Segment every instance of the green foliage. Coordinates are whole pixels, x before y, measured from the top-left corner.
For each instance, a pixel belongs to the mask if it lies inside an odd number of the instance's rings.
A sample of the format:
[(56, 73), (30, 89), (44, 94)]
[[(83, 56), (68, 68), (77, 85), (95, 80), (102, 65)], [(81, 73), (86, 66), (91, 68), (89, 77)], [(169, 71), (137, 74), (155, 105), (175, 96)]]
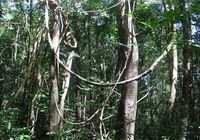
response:
[(31, 139), (30, 132), (30, 127), (24, 127), (20, 128), (18, 125), (17, 119), (19, 114), (19, 110), (16, 108), (11, 108), (1, 111), (0, 112), (0, 136), (2, 140), (29, 140)]
[(181, 13), (181, 10), (177, 8), (178, 9), (173, 10), (169, 10), (164, 12), (161, 16), (161, 17), (165, 22), (169, 24), (170, 23), (179, 23), (181, 19), (181, 15), (180, 17)]
[[(51, 83), (50, 70), (49, 66), (51, 54), (46, 31), (41, 40), (41, 44), (36, 45), (39, 37), (38, 31), (45, 30), (44, 23), (44, 5), (37, 5), (32, 11), (25, 9), (22, 2), (16, 2), (16, 9), (12, 10), (8, 5), (6, 1), (1, 6), (3, 14), (0, 25), (0, 79), (5, 78), (0, 83), (0, 139), (5, 140), (20, 140), (43, 139), (49, 136), (56, 135), (62, 140), (101, 140), (100, 127), (102, 123), (105, 140), (113, 140), (115, 136), (115, 132), (116, 118), (121, 97), (123, 93), (118, 86), (112, 92), (112, 87), (96, 87), (83, 82), (71, 75), (69, 91), (65, 102), (63, 128), (55, 132), (49, 132), (49, 128), (50, 108), (49, 110)], [(147, 94), (149, 87), (154, 86), (154, 90), (138, 104), (135, 139), (140, 140), (162, 140), (180, 139), (183, 129), (181, 125), (181, 112), (183, 108), (181, 105), (183, 81), (184, 63), (182, 57), (182, 42), (188, 42), (192, 43), (189, 49), (193, 54), (193, 73), (197, 75), (193, 77), (193, 93), (190, 100), (191, 104), (191, 109), (188, 127), (188, 136), (192, 139), (199, 139), (199, 91), (199, 64), (200, 48), (199, 44), (190, 40), (183, 40), (182, 26), (176, 33), (179, 59), (179, 76), (177, 86), (177, 96), (175, 106), (171, 113), (165, 115), (168, 109), (172, 78), (172, 52), (163, 60), (153, 72), (140, 80), (138, 99), (143, 97)], [(72, 70), (84, 77), (90, 80), (102, 83), (116, 81), (116, 69), (118, 61), (118, 50), (121, 48), (126, 49), (126, 45), (120, 44), (118, 34), (115, 8), (98, 13), (84, 13), (83, 9), (87, 11), (100, 10), (104, 9), (113, 5), (113, 2), (91, 0), (81, 1), (81, 7), (75, 7), (76, 1), (66, 1), (62, 0), (61, 7), (55, 10), (60, 10), (68, 15), (69, 28), (77, 40), (78, 46), (75, 50), (64, 45), (61, 41), (60, 52), (60, 59), (66, 61), (69, 54), (73, 50), (74, 57)], [(141, 2), (137, 1), (136, 9), (134, 13), (126, 13), (126, 16), (131, 16), (135, 25), (137, 41), (139, 46), (140, 73), (148, 69), (151, 64), (155, 61), (166, 48), (172, 35), (169, 26), (174, 23), (180, 23), (182, 16), (177, 1), (162, 1), (168, 3), (174, 3), (176, 10), (164, 10), (164, 4), (154, 4), (148, 5)], [(192, 0), (190, 9), (186, 12), (192, 12), (191, 18), (196, 26), (200, 23), (199, 18), (194, 14), (199, 14), (199, 0)], [(11, 58), (12, 52), (12, 44), (14, 43), (18, 26), (20, 29), (19, 36), (17, 41), (20, 45), (17, 55), (17, 59), (14, 63)], [(58, 70), (58, 82), (59, 100), (63, 93), (62, 85), (63, 79), (64, 69), (60, 66)], [(100, 120), (102, 106), (109, 94), (109, 99), (105, 105), (103, 120)], [(81, 109), (85, 113), (81, 119), (77, 117), (77, 109)], [(35, 125), (31, 124), (33, 120), (29, 118), (34, 111), (35, 119)], [(50, 18), (54, 15), (49, 11)], [(198, 39), (198, 36), (193, 36), (193, 39)], [(20, 88), (21, 90), (17, 96), (16, 94)], [(31, 132), (34, 125), (34, 133)], [(99, 109), (98, 113), (94, 114)]]
[(105, 6), (106, 6), (110, 5), (106, 2), (102, 0), (98, 1), (94, 0), (87, 0), (83, 5), (84, 7), (91, 8), (93, 10), (99, 10), (105, 8)]

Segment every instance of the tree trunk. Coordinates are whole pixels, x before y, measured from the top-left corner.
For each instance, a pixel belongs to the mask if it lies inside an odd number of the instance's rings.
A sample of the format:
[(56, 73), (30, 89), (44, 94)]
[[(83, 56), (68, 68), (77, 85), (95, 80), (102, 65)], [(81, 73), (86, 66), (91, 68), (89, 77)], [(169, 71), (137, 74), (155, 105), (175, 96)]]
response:
[(181, 108), (181, 114), (182, 130), (182, 134), (181, 139), (183, 140), (187, 139), (187, 132), (189, 113), (190, 109), (189, 106), (192, 90), (192, 82), (193, 84), (192, 75), (192, 60), (191, 43), (190, 45), (191, 37), (191, 23), (190, 14), (186, 8), (186, 5), (189, 5), (190, 2), (188, 0), (187, 3), (185, 1), (181, 1), (181, 5), (182, 13), (183, 17), (182, 17), (183, 35), (183, 85), (182, 89)]
[[(60, 114), (63, 118), (65, 116), (63, 116), (64, 114), (64, 109), (65, 101), (68, 91), (70, 82), (70, 78), (71, 76), (69, 72), (65, 71), (64, 75), (63, 88), (62, 86), (63, 92), (60, 103)], [(66, 63), (66, 67), (70, 70), (71, 70), (73, 60), (74, 52), (73, 50), (69, 55)], [(64, 128), (63, 127), (63, 123), (64, 122), (60, 121), (60, 129)]]
[[(173, 51), (173, 58), (172, 62), (173, 61), (172, 76), (171, 90), (170, 103), (169, 111), (171, 111), (174, 105), (176, 96), (176, 87), (178, 76), (178, 59), (177, 46), (178, 45), (174, 44)], [(173, 37), (175, 38), (173, 34), (172, 38)]]
[[(121, 60), (117, 63), (123, 63), (118, 65), (122, 67), (118, 69), (121, 70), (125, 67), (124, 79), (129, 79), (133, 77), (138, 75), (138, 48), (137, 41), (135, 36), (134, 24), (132, 20), (132, 16), (130, 15), (134, 10), (134, 2), (132, 6), (129, 0), (123, 0), (118, 8), (117, 15), (119, 34), (121, 43), (122, 43), (128, 46), (127, 47), (121, 48), (119, 52), (119, 56), (120, 56), (122, 60)], [(134, 81), (130, 83), (129, 83), (123, 87), (122, 92), (121, 104), (120, 104), (117, 118), (120, 123), (118, 125), (116, 129), (116, 139), (119, 140), (134, 140), (135, 128), (135, 124), (137, 105), (138, 81)], [(120, 128), (124, 128), (121, 131)]]
[[(58, 65), (57, 58), (59, 55), (58, 47), (59, 47), (60, 29), (58, 18), (58, 14), (57, 16), (55, 12), (54, 19), (54, 23), (52, 39), (51, 50), (51, 62), (50, 66), (51, 84), (51, 91), (50, 108), (50, 131), (53, 132), (57, 132), (59, 127), (60, 116), (58, 110), (58, 104), (59, 100), (58, 95)], [(53, 140), (57, 140), (56, 136), (53, 136), (49, 139)]]
[[(58, 131), (59, 121), (60, 116), (59, 115), (57, 107), (58, 107), (58, 88), (57, 71), (57, 63), (56, 59), (55, 54), (53, 51), (51, 56), (52, 58), (51, 63), (51, 67), (50, 72), (51, 70), (51, 91), (50, 108), (50, 130), (51, 132), (55, 132)], [(52, 137), (51, 140), (56, 140), (56, 137)]]

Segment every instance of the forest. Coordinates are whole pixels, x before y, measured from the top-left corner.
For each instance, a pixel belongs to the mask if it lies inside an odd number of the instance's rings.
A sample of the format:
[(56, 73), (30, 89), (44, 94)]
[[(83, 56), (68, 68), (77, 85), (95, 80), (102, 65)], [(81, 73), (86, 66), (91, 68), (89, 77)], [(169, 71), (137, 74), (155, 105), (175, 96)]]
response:
[(0, 0), (0, 140), (200, 140), (200, 0)]

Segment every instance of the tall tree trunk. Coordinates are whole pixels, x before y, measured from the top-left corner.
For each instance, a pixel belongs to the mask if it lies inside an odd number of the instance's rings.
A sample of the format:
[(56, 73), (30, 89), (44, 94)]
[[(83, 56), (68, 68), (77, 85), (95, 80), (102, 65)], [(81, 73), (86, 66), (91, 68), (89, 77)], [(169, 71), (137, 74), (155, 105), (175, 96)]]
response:
[[(65, 116), (63, 116), (64, 114), (64, 109), (65, 101), (68, 91), (70, 82), (70, 78), (71, 76), (69, 72), (65, 71), (64, 76), (63, 87), (62, 86), (63, 92), (60, 103), (60, 114), (63, 118)], [(74, 51), (73, 51), (69, 54), (66, 64), (66, 69), (67, 67), (70, 71), (71, 69), (74, 55)], [(60, 121), (60, 129), (64, 128), (63, 127), (63, 123), (64, 122)]]
[[(58, 110), (58, 104), (59, 100), (58, 95), (58, 65), (57, 58), (59, 55), (58, 47), (59, 47), (60, 32), (60, 28), (59, 21), (57, 13), (54, 13), (54, 17), (53, 21), (54, 21), (53, 31), (51, 47), (51, 62), (50, 66), (51, 84), (51, 92), (50, 98), (51, 96), (50, 103), (50, 130), (51, 132), (55, 132), (58, 131), (59, 126), (60, 116)], [(49, 139), (53, 140), (57, 140), (56, 136), (53, 136)]]
[[(135, 35), (134, 24), (132, 20), (132, 16), (130, 15), (134, 10), (134, 2), (132, 3), (128, 0), (123, 0), (118, 8), (117, 15), (119, 34), (121, 43), (122, 43), (128, 46), (127, 47), (121, 48), (119, 52), (119, 56), (123, 59), (118, 62), (123, 64), (118, 65), (124, 66), (118, 69), (122, 69), (121, 70), (125, 67), (124, 79), (129, 79), (133, 77), (138, 75), (138, 48), (137, 41)], [(117, 126), (116, 135), (116, 139), (119, 140), (123, 139), (126, 140), (134, 140), (135, 128), (135, 124), (137, 105), (138, 81), (133, 81), (133, 82), (126, 84), (123, 88), (121, 102), (120, 107), (119, 105), (118, 118), (119, 122), (123, 121)], [(120, 128), (124, 128), (121, 131)], [(128, 60), (127, 62), (126, 64), (126, 60)]]
[(192, 75), (192, 60), (191, 43), (190, 45), (191, 37), (191, 25), (190, 12), (186, 9), (186, 5), (190, 5), (190, 1), (187, 1), (187, 4), (185, 1), (181, 1), (181, 5), (182, 13), (183, 17), (182, 17), (183, 35), (183, 85), (182, 89), (181, 110), (181, 116), (182, 127), (183, 129), (181, 139), (183, 140), (187, 139), (187, 132), (189, 113), (190, 109), (189, 106), (192, 90), (192, 82), (193, 84)]
[[(172, 62), (173, 61), (172, 76), (171, 90), (170, 103), (169, 111), (171, 111), (174, 105), (176, 96), (176, 87), (178, 76), (178, 59), (177, 46), (178, 45), (174, 44), (173, 51), (173, 58)], [(176, 40), (176, 36), (175, 38), (176, 35), (171, 36), (175, 39), (173, 40)], [(175, 31), (175, 28), (173, 23), (173, 31)]]
[[(80, 122), (84, 120), (85, 112), (85, 107), (82, 107), (82, 102), (84, 102), (84, 97), (86, 97), (86, 95), (83, 95), (81, 89), (80, 90), (81, 85), (81, 81), (77, 78), (76, 79), (76, 85), (77, 85), (75, 89), (76, 97), (76, 118), (78, 122)], [(77, 42), (80, 42), (82, 38), (79, 32), (80, 31), (82, 27), (81, 25), (81, 21), (78, 21), (76, 24), (76, 28), (77, 26), (75, 33), (76, 31), (75, 37), (77, 40)], [(81, 74), (81, 70), (82, 70), (80, 59), (78, 58), (79, 59), (75, 59), (76, 69), (76, 73)], [(80, 55), (81, 55), (81, 48), (78, 47), (76, 50), (76, 53)], [(87, 31), (89, 27), (88, 26), (88, 20), (85, 21), (86, 27)], [(86, 30), (86, 34), (88, 34), (87, 32)], [(88, 39), (89, 41), (89, 36)]]
[[(57, 107), (58, 105), (58, 87), (57, 70), (57, 62), (56, 57), (54, 51), (55, 50), (52, 50), (51, 59), (51, 64), (50, 68), (51, 76), (51, 94), (50, 99), (51, 97), (50, 102), (50, 131), (52, 132), (56, 132), (58, 130), (59, 122), (59, 118), (60, 118)], [(54, 137), (52, 137), (51, 140), (56, 140), (56, 138)]]

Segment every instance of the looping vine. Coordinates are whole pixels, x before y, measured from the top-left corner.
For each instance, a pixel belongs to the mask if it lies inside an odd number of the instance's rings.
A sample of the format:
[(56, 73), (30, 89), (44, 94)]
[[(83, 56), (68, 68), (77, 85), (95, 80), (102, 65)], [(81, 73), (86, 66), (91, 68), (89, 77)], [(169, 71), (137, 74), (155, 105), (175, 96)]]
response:
[(67, 13), (63, 12), (61, 7), (60, 9), (59, 7), (59, 10), (58, 7), (56, 11), (60, 13), (58, 14), (59, 18), (59, 21), (58, 21), (60, 25), (61, 29), (60, 27), (61, 36), (60, 41), (62, 41), (62, 39), (65, 45), (70, 47), (71, 48), (75, 48), (77, 47), (77, 43), (76, 39), (72, 33), (70, 28), (69, 26), (68, 17)]
[(72, 48), (76, 48), (77, 46), (77, 42), (75, 38), (71, 32), (69, 31), (65, 33), (63, 40), (65, 45), (66, 45)]

